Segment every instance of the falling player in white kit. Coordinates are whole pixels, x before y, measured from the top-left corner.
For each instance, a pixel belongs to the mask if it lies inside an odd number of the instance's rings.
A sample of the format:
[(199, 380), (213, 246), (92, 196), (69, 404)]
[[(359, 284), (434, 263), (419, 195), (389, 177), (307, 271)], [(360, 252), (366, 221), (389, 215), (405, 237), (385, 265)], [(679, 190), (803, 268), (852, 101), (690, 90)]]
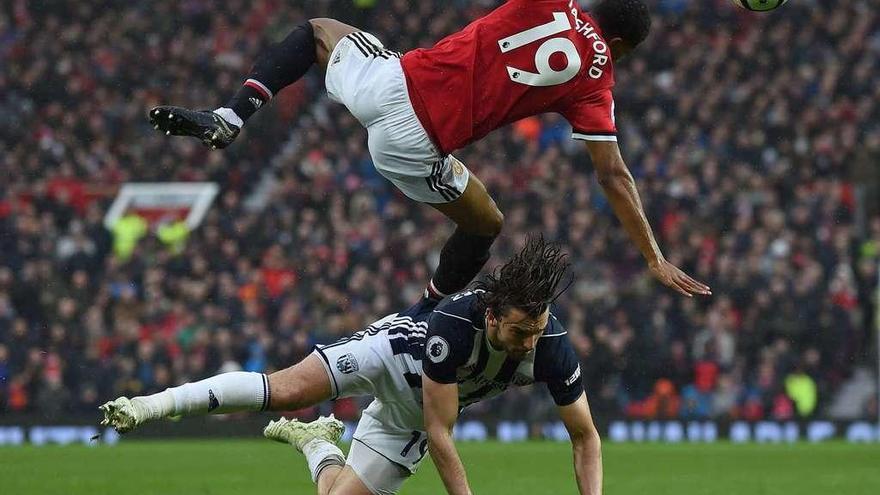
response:
[(454, 447), (451, 431), (462, 408), (502, 393), (509, 387), (542, 382), (547, 386), (571, 438), (577, 484), (581, 494), (601, 494), (602, 474), (600, 442), (582, 385), (579, 362), (560, 322), (550, 313), (550, 305), (560, 293), (559, 284), (568, 266), (565, 255), (541, 238), (531, 238), (521, 252), (487, 278), (476, 283), (473, 290), (448, 297), (439, 303), (427, 297), (407, 310), (384, 317), (358, 333), (330, 345), (316, 347), (312, 354), (296, 365), (268, 376), (258, 373), (238, 372), (226, 373), (149, 396), (117, 399), (101, 406), (104, 422), (125, 433), (148, 421), (171, 416), (265, 410), (296, 410), (341, 397), (371, 396), (375, 398), (361, 416), (347, 458), (336, 445), (345, 427), (332, 417), (305, 423), (283, 419), (271, 422), (264, 430), (265, 437), (290, 443), (305, 455), (319, 494), (394, 494), (415, 471), (429, 451), (450, 494), (471, 493), (463, 466)]

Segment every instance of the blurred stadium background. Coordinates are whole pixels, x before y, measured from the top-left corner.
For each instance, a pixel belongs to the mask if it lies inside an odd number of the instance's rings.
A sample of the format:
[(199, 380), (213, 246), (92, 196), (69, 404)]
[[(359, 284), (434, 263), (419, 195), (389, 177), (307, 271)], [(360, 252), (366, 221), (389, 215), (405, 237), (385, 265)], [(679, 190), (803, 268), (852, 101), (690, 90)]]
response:
[[(397, 51), (426, 46), (497, 5), (494, 0), (319, 0), (304, 2), (273, 0), (39, 0), (7, 0), (0, 10), (0, 444), (78, 441), (91, 435), (98, 403), (119, 395), (140, 395), (230, 369), (270, 372), (300, 360), (314, 343), (332, 341), (415, 301), (432, 271), (451, 225), (439, 215), (404, 198), (373, 170), (359, 123), (323, 95), (321, 75), (315, 71), (254, 118), (234, 147), (210, 153), (193, 141), (163, 139), (146, 124), (145, 110), (163, 102), (210, 107), (234, 91), (258, 51), (304, 18), (329, 15), (371, 31)], [(586, 388), (602, 431), (613, 440), (752, 439), (772, 441), (839, 436), (862, 441), (878, 440), (876, 304), (880, 255), (880, 11), (876, 0), (795, 0), (772, 14), (748, 14), (725, 1), (650, 0), (656, 26), (646, 45), (617, 66), (617, 118), (623, 151), (641, 189), (645, 206), (667, 255), (713, 287), (714, 298), (686, 300), (650, 281), (640, 257), (614, 222), (581, 146), (569, 139), (567, 124), (554, 114), (521, 121), (464, 150), (459, 157), (481, 177), (507, 216), (492, 264), (512, 253), (527, 233), (539, 232), (564, 244), (575, 261), (576, 283), (557, 308), (582, 359)], [(552, 404), (538, 388), (512, 392), (467, 411), (462, 436), (477, 439), (496, 434), (503, 439), (557, 437)], [(211, 182), (220, 190), (198, 228), (180, 223), (174, 206), (143, 219), (128, 214), (106, 224), (105, 218), (122, 185), (132, 182)], [(344, 401), (296, 413), (306, 419), (331, 411), (349, 421), (357, 419), (359, 403)], [(258, 422), (213, 421), (209, 431), (254, 433)], [(207, 434), (189, 421), (155, 428), (154, 435)], [(79, 425), (85, 430), (51, 429)]]

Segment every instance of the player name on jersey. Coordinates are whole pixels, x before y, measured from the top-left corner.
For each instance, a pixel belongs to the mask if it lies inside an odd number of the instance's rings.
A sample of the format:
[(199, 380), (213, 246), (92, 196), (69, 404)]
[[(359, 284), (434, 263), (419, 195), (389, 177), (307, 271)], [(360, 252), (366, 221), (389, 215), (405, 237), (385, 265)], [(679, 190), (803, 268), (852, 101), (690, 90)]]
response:
[(578, 10), (573, 0), (569, 2), (570, 13), (573, 18), (575, 26), (575, 31), (592, 41), (592, 47), (594, 52), (591, 66), (588, 72), (589, 76), (594, 79), (600, 79), (604, 73), (604, 68), (610, 60), (608, 44), (601, 37), (592, 23), (578, 16)]

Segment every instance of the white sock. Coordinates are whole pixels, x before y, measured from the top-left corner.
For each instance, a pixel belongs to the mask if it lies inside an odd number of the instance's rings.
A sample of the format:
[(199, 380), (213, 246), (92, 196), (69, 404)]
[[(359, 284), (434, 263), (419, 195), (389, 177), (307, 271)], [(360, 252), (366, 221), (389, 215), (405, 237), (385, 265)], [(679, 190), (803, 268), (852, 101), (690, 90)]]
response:
[(162, 392), (148, 396), (144, 396), (136, 397), (131, 400), (132, 404), (136, 411), (137, 416), (143, 421), (165, 418), (174, 414), (174, 398), (169, 388)]
[(243, 120), (231, 109), (226, 107), (220, 107), (212, 112), (218, 115), (225, 120), (230, 124), (238, 128), (242, 128), (244, 124)]
[(197, 382), (189, 383), (149, 396), (137, 397), (131, 400), (138, 412), (144, 414), (144, 420), (157, 419), (175, 415), (218, 414), (241, 411), (256, 411), (266, 409), (269, 404), (268, 380), (265, 374), (249, 372), (230, 372), (211, 377)]
[(339, 447), (322, 439), (315, 439), (303, 446), (303, 453), (306, 457), (313, 482), (317, 482), (318, 476), (322, 469), (330, 465), (335, 465), (342, 466), (346, 463), (344, 455)]

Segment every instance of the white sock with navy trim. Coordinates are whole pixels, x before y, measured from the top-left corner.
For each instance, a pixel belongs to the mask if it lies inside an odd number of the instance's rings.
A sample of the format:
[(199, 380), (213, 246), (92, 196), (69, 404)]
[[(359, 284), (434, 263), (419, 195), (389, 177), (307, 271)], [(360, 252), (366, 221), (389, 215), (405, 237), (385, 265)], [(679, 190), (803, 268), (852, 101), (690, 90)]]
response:
[(270, 397), (267, 376), (261, 373), (247, 372), (230, 372), (211, 377), (197, 382), (189, 383), (149, 396), (137, 397), (131, 400), (140, 413), (144, 413), (145, 419), (157, 419), (178, 415), (219, 414), (241, 411), (256, 411), (268, 409)]
[(318, 477), (323, 469), (331, 465), (345, 466), (345, 458), (343, 453), (339, 447), (323, 439), (317, 438), (304, 445), (302, 451), (306, 458), (313, 482), (317, 483)]

